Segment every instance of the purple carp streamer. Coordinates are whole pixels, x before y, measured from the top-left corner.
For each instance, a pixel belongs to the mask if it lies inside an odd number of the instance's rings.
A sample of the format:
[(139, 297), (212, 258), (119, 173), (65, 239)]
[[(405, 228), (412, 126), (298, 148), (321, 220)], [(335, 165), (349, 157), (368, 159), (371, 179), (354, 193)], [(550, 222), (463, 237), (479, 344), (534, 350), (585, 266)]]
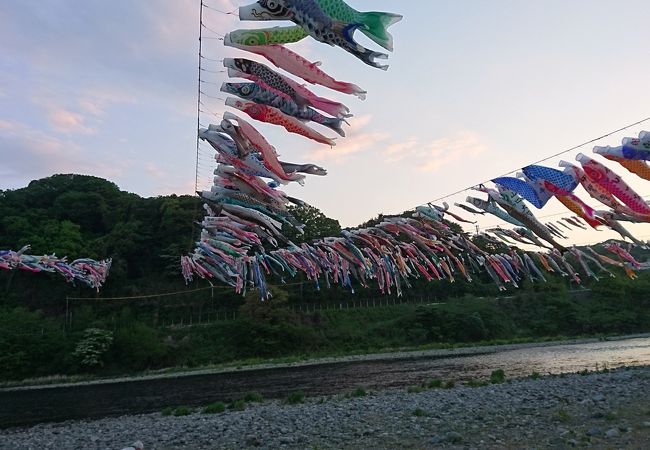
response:
[(75, 281), (79, 281), (90, 287), (98, 290), (104, 283), (108, 275), (111, 265), (111, 259), (97, 261), (90, 259), (78, 259), (68, 263), (65, 257), (61, 258), (54, 255), (47, 255), (39, 256), (24, 254), (29, 250), (30, 246), (25, 246), (18, 251), (4, 250), (0, 250), (0, 269), (11, 270), (22, 270), (32, 272), (44, 272), (57, 273), (64, 277), (67, 282), (75, 283)]

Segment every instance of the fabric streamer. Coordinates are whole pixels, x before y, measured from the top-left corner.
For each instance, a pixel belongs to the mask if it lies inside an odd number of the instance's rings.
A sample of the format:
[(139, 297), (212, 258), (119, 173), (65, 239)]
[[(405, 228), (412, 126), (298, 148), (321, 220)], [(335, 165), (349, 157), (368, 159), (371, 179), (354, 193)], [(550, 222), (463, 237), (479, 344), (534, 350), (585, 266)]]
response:
[(77, 259), (69, 263), (65, 257), (60, 258), (53, 254), (40, 256), (24, 254), (30, 247), (28, 244), (17, 251), (5, 250), (0, 250), (0, 269), (11, 270), (20, 270), (32, 272), (44, 272), (57, 273), (65, 278), (66, 282), (73, 283), (79, 281), (98, 291), (105, 281), (109, 273), (112, 261), (111, 259), (97, 261), (90, 259)]

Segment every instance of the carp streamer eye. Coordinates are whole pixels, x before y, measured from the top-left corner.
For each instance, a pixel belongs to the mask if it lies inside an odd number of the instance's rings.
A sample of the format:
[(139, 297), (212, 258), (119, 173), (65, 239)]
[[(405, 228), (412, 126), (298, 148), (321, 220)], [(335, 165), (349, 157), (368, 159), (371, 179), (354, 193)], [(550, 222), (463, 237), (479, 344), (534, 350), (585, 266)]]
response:
[(244, 40), (246, 46), (247, 45), (252, 46), (256, 45), (259, 45), (259, 41), (258, 37), (254, 36), (251, 36)]
[(251, 92), (251, 87), (247, 85), (242, 87), (241, 86), (240, 92), (244, 95), (249, 95)]

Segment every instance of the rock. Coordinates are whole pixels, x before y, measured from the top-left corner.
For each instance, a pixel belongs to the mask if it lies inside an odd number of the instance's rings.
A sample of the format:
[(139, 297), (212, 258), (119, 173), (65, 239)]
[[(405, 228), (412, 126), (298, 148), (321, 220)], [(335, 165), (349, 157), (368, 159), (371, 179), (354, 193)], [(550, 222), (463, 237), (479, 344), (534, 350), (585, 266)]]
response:
[(566, 444), (572, 447), (576, 447), (578, 445), (578, 441), (574, 439), (569, 439)]
[(600, 394), (596, 394), (592, 396), (592, 400), (595, 402), (600, 402), (605, 400), (605, 399), (604, 395)]
[(650, 421), (645, 421), (642, 423), (644, 427), (650, 427)]
[(245, 441), (247, 446), (253, 446), (257, 447), (262, 445), (262, 442), (256, 437), (258, 436), (247, 436)]
[(445, 441), (451, 443), (458, 443), (462, 442), (463, 438), (461, 434), (452, 430), (445, 435)]
[(609, 438), (613, 438), (621, 436), (620, 435), (620, 430), (619, 432), (618, 428), (612, 428), (608, 430), (607, 430), (605, 434), (606, 437)]
[(599, 427), (591, 427), (586, 433), (587, 435), (592, 436), (596, 436), (600, 435), (602, 431), (601, 430)]
[(288, 436), (282, 436), (279, 438), (279, 442), (282, 444), (290, 444), (294, 442), (294, 440), (292, 437)]
[(434, 444), (438, 444), (444, 441), (444, 438), (438, 435), (435, 435), (431, 438), (430, 443)]

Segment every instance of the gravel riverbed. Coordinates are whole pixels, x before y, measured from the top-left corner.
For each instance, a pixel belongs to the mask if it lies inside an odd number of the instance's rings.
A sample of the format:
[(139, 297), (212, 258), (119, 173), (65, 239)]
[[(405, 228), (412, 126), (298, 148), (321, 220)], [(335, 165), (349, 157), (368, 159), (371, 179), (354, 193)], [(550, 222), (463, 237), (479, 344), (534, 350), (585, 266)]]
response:
[(185, 416), (164, 416), (160, 413), (116, 417), (90, 421), (73, 421), (22, 428), (0, 430), (0, 449), (120, 449), (139, 439), (145, 444), (145, 449), (235, 449), (246, 448), (285, 449), (368, 448), (495, 448), (650, 448), (650, 367), (635, 367), (598, 373), (576, 374), (519, 379), (480, 387), (470, 387), (457, 383), (452, 389), (434, 388), (411, 393), (405, 389), (371, 392), (359, 397), (341, 394), (337, 396), (308, 398), (303, 403), (291, 405), (276, 400), (246, 404), (246, 410), (207, 414), (197, 411)]

